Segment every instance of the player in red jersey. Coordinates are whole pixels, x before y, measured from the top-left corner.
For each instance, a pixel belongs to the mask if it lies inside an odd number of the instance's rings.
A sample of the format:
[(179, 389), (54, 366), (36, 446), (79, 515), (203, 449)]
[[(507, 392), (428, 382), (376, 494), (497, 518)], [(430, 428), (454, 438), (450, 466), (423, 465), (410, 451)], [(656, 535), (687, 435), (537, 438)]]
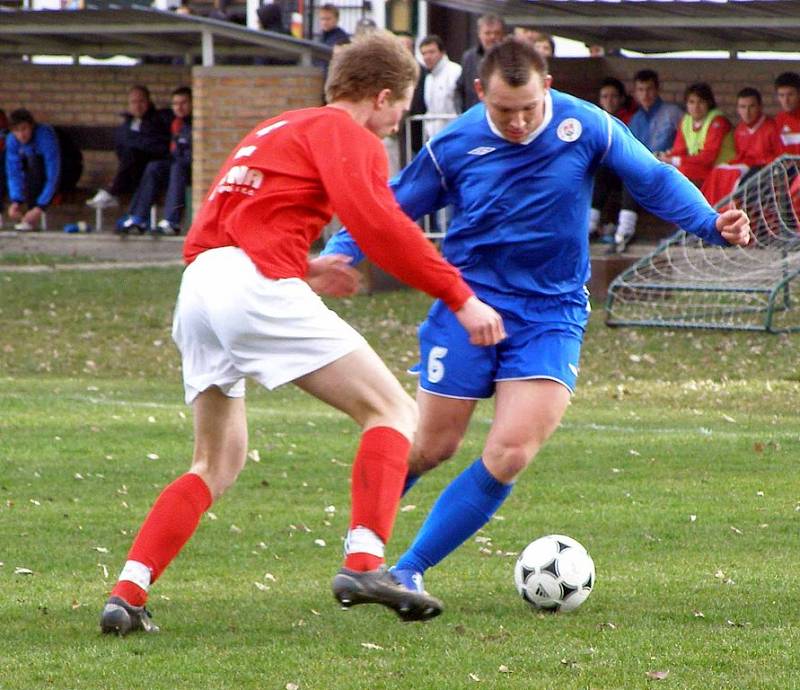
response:
[(711, 173), (706, 179), (700, 191), (713, 206), (764, 166), (769, 164), (782, 153), (782, 145), (775, 121), (763, 114), (761, 93), (755, 88), (745, 87), (737, 95), (737, 110), (740, 120), (734, 131), (734, 140), (735, 156), (729, 163), (715, 166)]
[(410, 101), (418, 69), (413, 56), (390, 34), (370, 33), (336, 55), (326, 84), (327, 106), (289, 112), (263, 122), (242, 140), (225, 162), (187, 236), (184, 251), (186, 262), (173, 324), (173, 336), (181, 352), (186, 400), (194, 407), (195, 447), (191, 468), (161, 492), (134, 541), (121, 574), (101, 615), (101, 631), (119, 633), (156, 629), (144, 607), (148, 590), (192, 535), (204, 511), (235, 481), (246, 460), (247, 434), (243, 378), (249, 376), (270, 389), (289, 382), (351, 416), (364, 429), (352, 471), (352, 512), (344, 565), (332, 582), (335, 596), (344, 605), (379, 603), (395, 610), (403, 620), (424, 620), (441, 613), (441, 604), (428, 594), (408, 591), (384, 568), (384, 548), (393, 526), (407, 470), (407, 459), (417, 422), (415, 404), (365, 340), (322, 302), (312, 289), (329, 294), (351, 294), (357, 286), (348, 258), (334, 256), (308, 261), (308, 250), (335, 212), (347, 225), (375, 263), (409, 284), (444, 300), (477, 345), (493, 345), (505, 336), (500, 315), (475, 297), (456, 269), (445, 262), (398, 205), (387, 183), (388, 163), (380, 138), (394, 132)]
[(774, 84), (777, 98), (782, 111), (776, 115), (775, 120), (781, 137), (784, 153), (794, 155), (800, 155), (800, 75), (794, 72), (784, 72), (776, 78)]

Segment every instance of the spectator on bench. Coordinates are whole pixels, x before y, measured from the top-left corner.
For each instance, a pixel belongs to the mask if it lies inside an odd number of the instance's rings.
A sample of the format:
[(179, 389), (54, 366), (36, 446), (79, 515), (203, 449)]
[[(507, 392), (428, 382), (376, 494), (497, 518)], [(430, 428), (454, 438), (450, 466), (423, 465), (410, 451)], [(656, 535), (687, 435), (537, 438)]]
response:
[(737, 95), (737, 110), (740, 120), (735, 129), (734, 136), (735, 157), (729, 163), (716, 166), (706, 180), (701, 190), (710, 204), (714, 205), (763, 167), (782, 154), (782, 143), (775, 121), (763, 114), (761, 93), (755, 88), (745, 87)]
[[(10, 113), (9, 124), (10, 133), (6, 140), (5, 167), (10, 202), (8, 214), (11, 219), (19, 222), (14, 226), (18, 230), (31, 231), (38, 225), (46, 208), (50, 204), (58, 189), (61, 166), (61, 154), (57, 136), (54, 129), (49, 125), (37, 123), (28, 109), (20, 108)], [(23, 206), (27, 206), (27, 210), (23, 211)]]
[[(610, 218), (616, 218), (619, 212), (623, 186), (618, 176), (602, 164), (595, 173), (595, 183), (589, 222), (589, 236), (597, 236), (604, 216), (606, 221), (598, 238), (603, 244), (613, 244), (616, 225)], [(627, 92), (623, 83), (614, 77), (607, 77), (601, 82), (598, 103), (605, 111), (628, 124), (636, 110), (636, 104)]]
[(774, 118), (779, 131), (783, 147), (783, 152), (792, 155), (800, 155), (800, 75), (794, 72), (784, 72), (776, 78), (774, 84), (777, 98), (782, 111)]
[(716, 106), (716, 101), (711, 88), (707, 83), (699, 82), (691, 85), (686, 89), (685, 98), (687, 112), (683, 117), (671, 149), (659, 154), (659, 159), (674, 166), (696, 185), (701, 188), (714, 166), (729, 162), (735, 155), (732, 126), (729, 120)]
[[(634, 136), (652, 152), (657, 153), (671, 148), (678, 125), (683, 115), (683, 110), (676, 104), (663, 102), (659, 94), (660, 83), (657, 72), (649, 69), (638, 71), (634, 78), (634, 96), (639, 107), (629, 122), (629, 127)], [(609, 253), (623, 253), (635, 234), (639, 210), (639, 206), (627, 188), (623, 188), (621, 207), (614, 239), (614, 245), (609, 249)]]
[[(119, 221), (117, 227), (118, 231), (125, 234), (135, 232), (140, 234), (149, 229), (163, 235), (175, 235), (180, 234), (186, 191), (191, 179), (192, 143), (192, 92), (190, 87), (182, 86), (175, 89), (171, 95), (171, 108), (174, 116), (171, 125), (170, 158), (163, 160), (154, 160), (147, 164), (140, 183), (132, 199), (128, 215)], [(155, 228), (149, 228), (149, 214), (151, 206), (155, 203), (165, 187), (164, 217)]]
[(118, 159), (118, 168), (109, 190), (100, 189), (86, 204), (95, 208), (106, 208), (119, 205), (118, 196), (124, 193), (133, 193), (139, 185), (146, 167), (152, 161), (169, 158), (171, 112), (169, 109), (157, 110), (151, 99), (149, 89), (142, 85), (135, 85), (128, 90), (128, 111), (122, 114), (123, 122), (115, 131), (115, 146)]

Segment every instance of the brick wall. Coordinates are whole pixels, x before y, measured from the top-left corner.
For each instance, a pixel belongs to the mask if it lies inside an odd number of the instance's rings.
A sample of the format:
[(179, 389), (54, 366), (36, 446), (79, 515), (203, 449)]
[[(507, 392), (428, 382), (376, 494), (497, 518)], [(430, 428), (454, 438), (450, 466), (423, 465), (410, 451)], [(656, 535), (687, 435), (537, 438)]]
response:
[(224, 160), (241, 138), (259, 122), (285, 110), (320, 105), (323, 86), (321, 69), (311, 67), (244, 67), (193, 67), (194, 111), (193, 209), (197, 209)]
[(760, 90), (763, 96), (765, 113), (773, 115), (779, 111), (774, 95), (773, 80), (780, 73), (786, 71), (800, 71), (797, 61), (678, 59), (640, 59), (607, 57), (603, 58), (569, 58), (552, 60), (551, 71), (554, 76), (554, 88), (566, 91), (595, 102), (600, 81), (607, 76), (613, 76), (623, 81), (631, 93), (633, 89), (633, 74), (642, 69), (654, 69), (659, 73), (662, 97), (666, 100), (682, 104), (684, 91), (689, 84), (699, 81), (708, 81), (714, 92), (718, 105), (734, 124), (736, 123), (735, 98), (737, 91), (746, 86), (752, 86)]
[[(17, 63), (0, 63), (0, 105), (7, 113), (19, 107), (29, 108), (37, 120), (57, 125), (114, 126), (120, 122), (119, 113), (126, 109), (128, 87), (134, 84), (147, 84), (158, 107), (168, 107), (171, 90), (182, 84), (191, 84), (194, 92), (194, 164), (193, 209), (197, 207), (226, 156), (242, 136), (261, 120), (288, 109), (320, 105), (323, 86), (321, 69), (315, 68), (287, 67), (190, 67), (167, 65), (147, 65), (128, 67), (70, 65), (46, 66)], [(80, 185), (89, 189), (109, 184), (117, 166), (114, 152), (84, 151), (84, 172)]]
[[(190, 67), (168, 65), (146, 65), (134, 67), (70, 65), (46, 66), (15, 62), (0, 64), (0, 107), (7, 112), (22, 107), (29, 109), (37, 120), (56, 125), (114, 126), (120, 123), (119, 113), (126, 109), (128, 88), (135, 84), (145, 84), (150, 90), (157, 107), (168, 107), (170, 92), (178, 85), (191, 83)], [(80, 182), (81, 187), (93, 188), (108, 184), (114, 173), (116, 162), (113, 152), (85, 151), (84, 156), (84, 173)]]

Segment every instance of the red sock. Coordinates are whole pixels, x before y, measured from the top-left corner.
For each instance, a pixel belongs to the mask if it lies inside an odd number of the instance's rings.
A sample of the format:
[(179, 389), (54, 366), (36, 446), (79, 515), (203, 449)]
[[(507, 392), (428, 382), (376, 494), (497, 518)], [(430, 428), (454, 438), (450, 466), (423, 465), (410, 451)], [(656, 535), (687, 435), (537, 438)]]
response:
[[(151, 584), (156, 581), (167, 566), (176, 556), (197, 528), (202, 514), (211, 506), (212, 498), (210, 490), (202, 478), (195, 474), (186, 473), (167, 486), (158, 497), (141, 527), (128, 554), (127, 559), (140, 562), (151, 570)], [(134, 583), (127, 581), (119, 581), (112, 591), (112, 595), (120, 596), (133, 605), (143, 605), (147, 597), (147, 592)]]
[[(353, 464), (352, 479), (352, 508), (350, 528), (358, 526), (369, 528), (385, 543), (390, 539), (407, 471), (407, 461), (411, 446), (410, 441), (397, 430), (387, 427), (374, 427), (364, 432)], [(383, 563), (383, 558), (369, 553), (357, 552), (346, 555), (345, 566), (351, 569), (361, 571), (374, 569)]]

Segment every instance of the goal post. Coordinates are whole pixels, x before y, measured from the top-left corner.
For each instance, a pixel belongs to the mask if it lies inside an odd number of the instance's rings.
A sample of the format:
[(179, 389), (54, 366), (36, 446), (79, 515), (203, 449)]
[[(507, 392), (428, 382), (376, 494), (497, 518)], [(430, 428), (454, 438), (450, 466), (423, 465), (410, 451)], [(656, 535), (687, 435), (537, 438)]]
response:
[(644, 326), (790, 332), (800, 330), (800, 162), (800, 156), (783, 156), (747, 179), (717, 205), (718, 209), (734, 207), (747, 211), (755, 240), (749, 247), (720, 247), (706, 243), (694, 235), (679, 230), (617, 277), (610, 286), (606, 304), (606, 323), (610, 326)]

